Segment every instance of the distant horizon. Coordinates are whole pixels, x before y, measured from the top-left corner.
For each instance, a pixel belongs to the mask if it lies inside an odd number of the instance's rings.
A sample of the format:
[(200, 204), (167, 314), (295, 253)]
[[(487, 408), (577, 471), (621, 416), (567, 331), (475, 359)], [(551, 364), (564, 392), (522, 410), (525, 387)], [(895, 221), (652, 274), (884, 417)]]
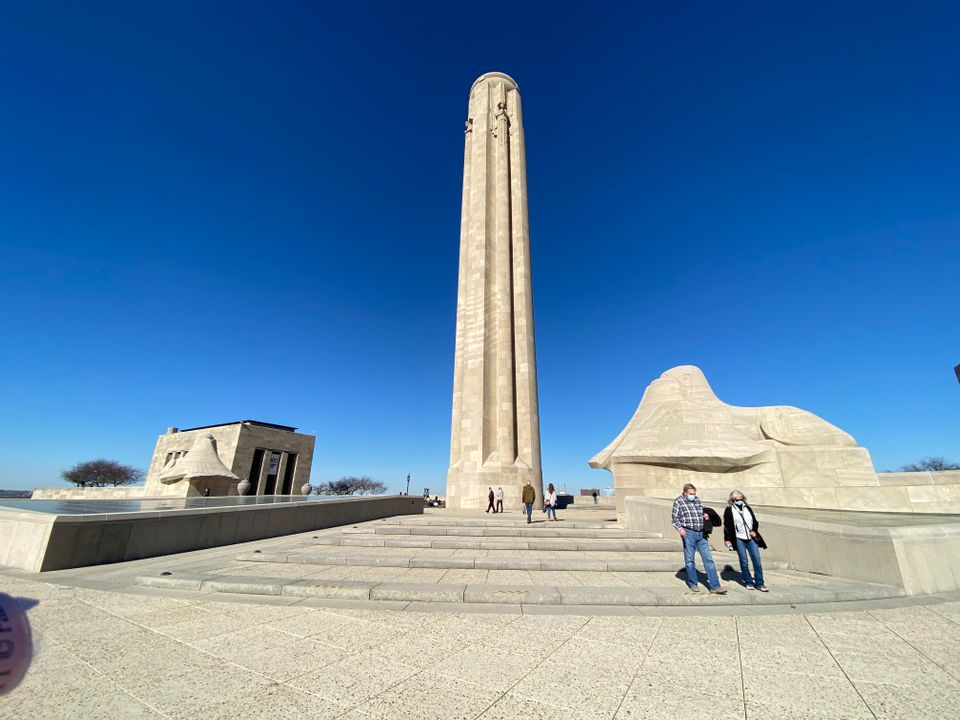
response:
[[(585, 490), (596, 489), (600, 491), (614, 491), (613, 476), (608, 474), (608, 482), (600, 485), (583, 485), (575, 489), (569, 489), (565, 487), (562, 490), (558, 487), (558, 492), (579, 496), (580, 492)], [(43, 488), (44, 489), (55, 487), (70, 487), (70, 482), (59, 478), (60, 483), (56, 485), (46, 485), (20, 489), (14, 488), (6, 488), (0, 487), (0, 494), (7, 492), (27, 492)], [(925, 472), (929, 471), (906, 470), (906, 466), (912, 464), (907, 463), (896, 468), (876, 468), (877, 473)], [(942, 459), (948, 464), (956, 464), (952, 458), (943, 456), (938, 456), (934, 455), (915, 459), (912, 463), (918, 463), (927, 460)], [(398, 495), (406, 493), (405, 479), (403, 485), (394, 491), (389, 487), (383, 494)], [(428, 494), (432, 497), (435, 496), (445, 497), (445, 491), (435, 491), (431, 488)], [(143, 487), (146, 481), (140, 481), (124, 485), (124, 487)], [(423, 492), (413, 492), (413, 480), (411, 477), (411, 490), (410, 495), (425, 496)], [(316, 488), (317, 483), (311, 479), (311, 483), (312, 487), (311, 492)], [(140, 468), (146, 473), (148, 463), (144, 467)], [(381, 478), (373, 477), (373, 481)], [(100, 458), (88, 458), (91, 460)]]

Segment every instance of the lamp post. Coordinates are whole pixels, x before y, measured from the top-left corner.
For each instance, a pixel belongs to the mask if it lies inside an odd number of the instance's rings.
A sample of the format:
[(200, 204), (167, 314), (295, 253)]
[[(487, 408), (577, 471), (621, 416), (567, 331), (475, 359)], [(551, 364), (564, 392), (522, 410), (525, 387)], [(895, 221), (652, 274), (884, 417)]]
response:
[(407, 474), (406, 479), (406, 495), (409, 496), (409, 492), (410, 482), (411, 477), (410, 474)]

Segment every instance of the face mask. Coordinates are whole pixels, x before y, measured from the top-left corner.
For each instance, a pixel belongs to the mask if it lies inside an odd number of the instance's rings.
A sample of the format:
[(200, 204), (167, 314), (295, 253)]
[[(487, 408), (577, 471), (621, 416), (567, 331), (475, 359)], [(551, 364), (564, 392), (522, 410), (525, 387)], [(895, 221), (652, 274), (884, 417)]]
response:
[(743, 500), (735, 500), (734, 503), (736, 505), (739, 507), (743, 506), (744, 502)]
[(692, 502), (696, 500), (697, 498), (698, 497), (694, 494), (695, 495), (687, 495), (687, 500)]

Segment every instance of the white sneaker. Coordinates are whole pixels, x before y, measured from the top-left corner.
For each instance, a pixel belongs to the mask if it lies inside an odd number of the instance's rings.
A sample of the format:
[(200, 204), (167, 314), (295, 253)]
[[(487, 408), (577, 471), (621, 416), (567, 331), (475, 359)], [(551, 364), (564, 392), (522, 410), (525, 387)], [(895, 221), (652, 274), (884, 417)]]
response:
[(745, 586), (747, 590), (756, 590), (756, 587), (753, 585), (747, 585)]

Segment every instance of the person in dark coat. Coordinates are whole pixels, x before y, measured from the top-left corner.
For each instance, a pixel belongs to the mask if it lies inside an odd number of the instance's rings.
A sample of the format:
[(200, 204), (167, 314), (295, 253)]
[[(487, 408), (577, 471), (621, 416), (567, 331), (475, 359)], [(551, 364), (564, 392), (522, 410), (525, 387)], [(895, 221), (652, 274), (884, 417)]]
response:
[[(730, 493), (723, 519), (724, 537), (727, 550), (737, 550), (742, 578), (748, 590), (756, 589), (766, 593), (769, 589), (765, 586), (759, 549), (768, 547), (759, 533), (759, 524), (756, 514), (748, 504), (742, 492), (735, 490)], [(753, 574), (751, 575), (748, 559), (753, 564)]]
[(705, 506), (703, 507), (705, 515), (703, 533), (705, 538), (709, 538), (714, 528), (720, 527), (722, 523), (720, 515), (712, 508)]
[(496, 508), (494, 504), (495, 498), (494, 492), (491, 486), (488, 490), (488, 507), (486, 511), (488, 514), (491, 510), (495, 513), (497, 512)]

